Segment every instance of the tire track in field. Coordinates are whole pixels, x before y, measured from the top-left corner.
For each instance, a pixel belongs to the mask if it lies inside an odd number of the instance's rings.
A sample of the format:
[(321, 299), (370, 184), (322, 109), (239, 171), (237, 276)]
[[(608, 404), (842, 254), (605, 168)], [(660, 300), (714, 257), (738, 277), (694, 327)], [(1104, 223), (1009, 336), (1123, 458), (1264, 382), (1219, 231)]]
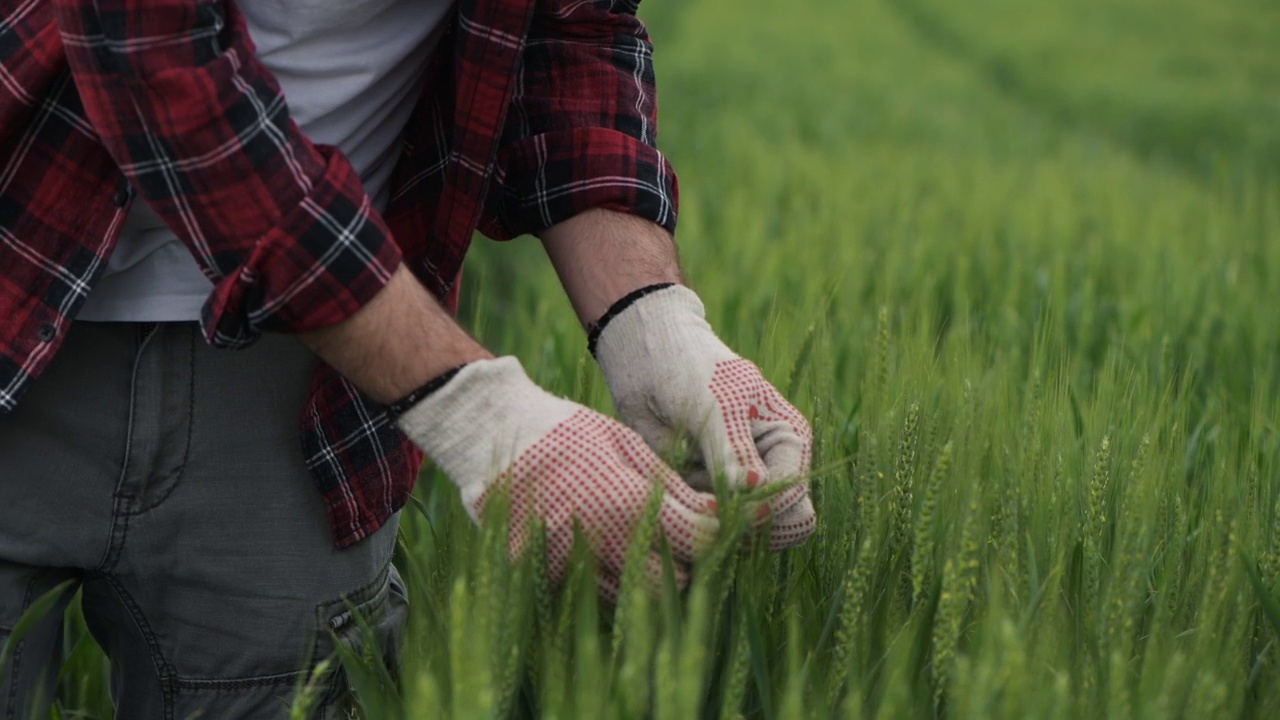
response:
[(1166, 165), (1194, 180), (1206, 180), (1210, 175), (1216, 155), (1225, 156), (1263, 178), (1275, 177), (1280, 166), (1280, 144), (1269, 142), (1253, 146), (1239, 137), (1241, 130), (1220, 115), (1181, 116), (1174, 119), (1137, 107), (1129, 116), (1131, 128), (1124, 128), (1062, 100), (1053, 87), (1036, 83), (1021, 70), (1015, 60), (984, 52), (919, 0), (884, 0), (889, 9), (926, 44), (974, 70), (977, 76), (997, 92), (1027, 110), (1044, 116), (1063, 131), (1095, 135), (1128, 152), (1148, 165)]

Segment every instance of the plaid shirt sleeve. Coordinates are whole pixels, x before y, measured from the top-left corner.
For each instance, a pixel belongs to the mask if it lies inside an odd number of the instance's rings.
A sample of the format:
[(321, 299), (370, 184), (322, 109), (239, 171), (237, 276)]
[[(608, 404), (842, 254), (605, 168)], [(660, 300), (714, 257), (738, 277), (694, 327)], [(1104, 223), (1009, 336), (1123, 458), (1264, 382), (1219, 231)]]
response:
[(548, 0), (538, 3), (529, 31), (498, 158), (498, 166), (481, 230), (498, 240), (528, 233), (533, 234), (591, 208), (609, 209), (644, 217), (675, 233), (678, 193), (676, 177), (667, 159), (656, 148), (657, 108), (651, 43), (645, 26), (634, 14), (639, 0)]
[(271, 73), (258, 62), (242, 17), (229, 0), (56, 0), (58, 25), (74, 81), (100, 140), (136, 189), (192, 252), (202, 269), (216, 284), (204, 311), (205, 335), (214, 346), (237, 347), (251, 343), (262, 331), (300, 332), (335, 323), (352, 314), (385, 285), (400, 260), (400, 252), (346, 159), (332, 148), (312, 145), (289, 118), (285, 100)]

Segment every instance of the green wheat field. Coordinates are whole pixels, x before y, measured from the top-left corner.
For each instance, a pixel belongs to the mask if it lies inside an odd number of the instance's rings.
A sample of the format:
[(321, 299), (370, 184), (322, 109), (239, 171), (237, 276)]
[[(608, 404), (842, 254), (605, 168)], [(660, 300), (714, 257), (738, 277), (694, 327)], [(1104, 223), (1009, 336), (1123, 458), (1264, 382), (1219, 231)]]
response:
[[(720, 502), (726, 531), (686, 593), (645, 594), (629, 576), (617, 608), (596, 601), (585, 555), (563, 588), (551, 588), (535, 563), (507, 563), (501, 527), (472, 530), (448, 481), (426, 469), (416, 502), (405, 510), (399, 563), (414, 603), (401, 682), (392, 684), (357, 646), (329, 664), (352, 677), (367, 718), (1280, 718), (1280, 5), (1271, 0), (646, 0), (640, 11), (654, 36), (662, 115), (659, 143), (681, 173), (682, 209), (678, 238), (685, 267), (717, 330), (809, 415), (816, 431), (813, 490), (821, 524), (807, 546), (772, 556), (742, 534), (741, 499)], [(554, 391), (613, 412), (576, 320), (536, 240), (480, 242), (469, 262), (463, 318), (494, 350), (519, 356), (535, 379)], [(55, 717), (109, 717), (106, 665), (73, 618)], [(315, 690), (303, 687), (294, 715), (304, 718)]]

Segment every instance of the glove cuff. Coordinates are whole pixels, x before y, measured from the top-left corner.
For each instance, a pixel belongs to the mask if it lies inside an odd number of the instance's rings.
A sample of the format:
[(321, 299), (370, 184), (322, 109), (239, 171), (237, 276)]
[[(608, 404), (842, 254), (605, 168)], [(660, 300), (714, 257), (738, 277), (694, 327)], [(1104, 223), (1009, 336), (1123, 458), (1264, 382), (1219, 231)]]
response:
[(600, 329), (595, 348), (595, 356), (611, 387), (627, 375), (660, 372), (672, 363), (695, 362), (710, 368), (719, 361), (735, 358), (735, 354), (721, 342), (705, 319), (705, 308), (696, 293), (681, 284), (656, 289), (634, 300), (612, 318), (607, 327)]
[(510, 466), (520, 454), (577, 410), (576, 406), (541, 389), (526, 374), (516, 357), (504, 357), (467, 363), (442, 385), (404, 412), (394, 423), (459, 486), (469, 511), (488, 485)]
[(597, 343), (603, 330), (610, 321), (641, 298), (664, 289), (675, 286), (674, 282), (666, 282), (646, 286), (633, 291), (611, 305), (606, 311), (588, 330), (588, 350), (595, 357)]

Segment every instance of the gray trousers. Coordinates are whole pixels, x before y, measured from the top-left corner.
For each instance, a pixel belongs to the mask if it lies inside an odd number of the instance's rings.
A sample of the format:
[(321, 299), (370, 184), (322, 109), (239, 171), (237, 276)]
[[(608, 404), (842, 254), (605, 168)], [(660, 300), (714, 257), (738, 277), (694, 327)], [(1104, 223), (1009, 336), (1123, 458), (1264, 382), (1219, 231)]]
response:
[[(89, 630), (111, 660), (111, 685), (118, 718), (284, 718), (298, 678), (335, 649), (335, 642), (359, 643), (360, 633), (347, 608), (353, 605), (370, 619), (390, 663), (406, 618), (405, 591), (391, 563), (398, 516), (370, 538), (340, 551), (333, 548), (325, 507), (302, 462), (299, 419), (315, 359), (294, 337), (270, 336), (244, 351), (217, 351), (204, 344), (194, 324), (75, 323), (59, 355), (13, 413), (0, 417), (0, 644), (32, 601), (67, 579), (80, 587)], [(9, 668), (0, 679), (0, 718), (25, 718), (46, 708), (59, 666), (61, 612), (54, 612), (18, 645)], [(321, 717), (337, 716), (346, 700), (340, 673), (326, 687)]]

